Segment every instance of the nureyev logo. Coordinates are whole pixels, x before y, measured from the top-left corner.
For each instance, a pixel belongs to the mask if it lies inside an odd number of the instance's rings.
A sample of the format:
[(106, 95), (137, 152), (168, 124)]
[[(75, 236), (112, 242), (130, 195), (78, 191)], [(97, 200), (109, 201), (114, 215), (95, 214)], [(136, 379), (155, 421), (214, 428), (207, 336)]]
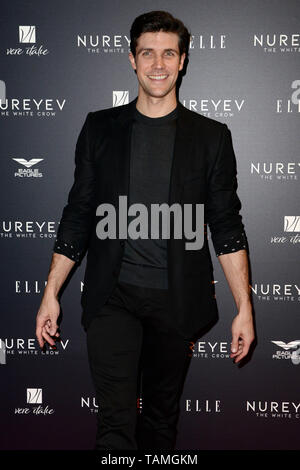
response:
[(37, 338), (14, 338), (10, 337), (8, 338), (0, 338), (0, 364), (4, 364), (3, 359), (7, 360), (5, 359), (8, 357), (14, 357), (21, 356), (25, 357), (38, 356), (57, 356), (65, 351), (69, 345), (70, 339), (61, 340), (56, 343), (56, 348), (54, 348), (49, 344), (49, 348), (44, 351), (40, 348), (37, 342)]
[(182, 100), (182, 104), (188, 109), (202, 114), (208, 117), (214, 116), (217, 117), (232, 117), (238, 113), (242, 112), (245, 105), (245, 98), (234, 98), (210, 99), (203, 98), (201, 99), (193, 98), (189, 98)]
[(11, 111), (13, 116), (55, 116), (58, 111), (63, 111), (66, 101), (66, 99), (62, 99), (44, 98), (40, 99), (30, 98), (7, 98), (4, 100), (0, 99), (0, 106), (1, 116), (9, 116)]
[(285, 52), (289, 53), (296, 52), (300, 52), (300, 45), (299, 41), (300, 35), (296, 33), (285, 34), (279, 33), (274, 34), (267, 33), (263, 34), (254, 34), (253, 39), (253, 46), (261, 49), (265, 52), (269, 52), (273, 53), (280, 52)]
[(124, 53), (129, 52), (130, 48), (130, 40), (129, 36), (117, 34), (119, 35), (93, 34), (88, 33), (86, 34), (77, 35), (77, 47), (84, 49), (89, 53), (94, 53), (98, 54), (102, 52), (103, 53)]
[(299, 413), (300, 409), (300, 402), (280, 401), (246, 401), (246, 411), (255, 415), (260, 418), (294, 418), (299, 419), (300, 415)]
[(269, 181), (273, 181), (273, 179), (277, 181), (281, 181), (298, 180), (299, 171), (300, 167), (300, 162), (277, 162), (269, 161), (271, 162), (263, 161), (256, 162), (250, 162), (250, 171), (251, 175), (258, 175), (261, 179)]
[(56, 238), (56, 229), (54, 221), (38, 221), (4, 220), (0, 221), (0, 238)]
[(251, 287), (252, 292), (256, 295), (257, 299), (261, 301), (282, 301), (289, 302), (300, 301), (300, 287), (296, 284), (279, 283), (271, 282), (269, 283), (254, 283)]
[[(161, 227), (162, 231), (162, 239), (170, 238), (170, 211), (174, 217), (174, 238), (179, 239), (183, 238), (182, 227), (184, 230), (184, 237), (190, 240), (196, 238), (195, 242), (186, 242), (185, 246), (187, 250), (197, 250), (203, 248), (204, 238), (204, 204), (183, 204), (184, 208), (184, 212), (182, 216), (182, 208), (180, 204), (174, 203), (171, 207), (166, 203), (160, 204), (151, 204), (151, 218), (150, 223), (151, 239), (159, 239)], [(117, 221), (119, 225), (119, 239), (127, 238), (127, 231), (130, 239), (149, 239), (149, 224), (148, 209), (143, 203), (137, 203), (131, 204), (127, 209), (127, 195), (119, 196), (119, 216), (118, 221), (115, 207), (109, 203), (103, 203), (98, 206), (96, 212), (96, 216), (106, 216), (98, 222), (96, 228), (96, 233), (99, 239), (104, 239), (108, 238), (113, 239), (117, 239)], [(195, 206), (196, 212), (196, 231), (193, 230), (193, 206)], [(137, 217), (128, 224), (127, 215)], [(162, 219), (162, 223), (160, 225), (160, 219)]]

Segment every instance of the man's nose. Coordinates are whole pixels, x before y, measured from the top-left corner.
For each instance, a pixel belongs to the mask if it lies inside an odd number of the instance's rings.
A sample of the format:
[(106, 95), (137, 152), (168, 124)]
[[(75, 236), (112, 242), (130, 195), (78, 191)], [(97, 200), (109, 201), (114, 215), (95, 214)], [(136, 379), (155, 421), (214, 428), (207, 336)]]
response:
[(154, 60), (154, 65), (157, 67), (162, 68), (164, 64), (163, 59), (161, 56), (156, 56)]

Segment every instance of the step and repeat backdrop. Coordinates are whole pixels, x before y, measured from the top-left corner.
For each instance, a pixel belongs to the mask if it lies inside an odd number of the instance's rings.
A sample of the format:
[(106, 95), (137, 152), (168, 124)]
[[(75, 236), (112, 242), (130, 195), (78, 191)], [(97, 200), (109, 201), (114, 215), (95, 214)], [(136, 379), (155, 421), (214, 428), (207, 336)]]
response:
[[(1, 193), (1, 291), (0, 365), (1, 449), (91, 449), (94, 445), (97, 413), (101, 413), (101, 404), (97, 403), (88, 364), (85, 333), (81, 325), (81, 297), (85, 259), (63, 288), (62, 303), (61, 341), (54, 350), (49, 346), (42, 352), (35, 336), (35, 320), (47, 278), (60, 217), (73, 181), (75, 144), (87, 112), (126, 104), (138, 95), (138, 81), (129, 61), (130, 27), (135, 17), (150, 10), (165, 10), (182, 20), (192, 34), (189, 62), (179, 90), (179, 99), (188, 109), (227, 124), (232, 133), (238, 171), (238, 194), (242, 202), (242, 213), (249, 244), (251, 285), (257, 340), (247, 361), (241, 367), (230, 360), (231, 323), (237, 311), (232, 295), (208, 234), (214, 269), (219, 321), (191, 346), (192, 359), (181, 398), (177, 449), (299, 449), (300, 401), (299, 255), (300, 229), (299, 203), (300, 29), (300, 5), (298, 0), (255, 0), (250, 2), (242, 0), (130, 1), (113, 0), (59, 1), (1, 1), (0, 59)], [(138, 411), (142, 413), (142, 395), (137, 400)]]

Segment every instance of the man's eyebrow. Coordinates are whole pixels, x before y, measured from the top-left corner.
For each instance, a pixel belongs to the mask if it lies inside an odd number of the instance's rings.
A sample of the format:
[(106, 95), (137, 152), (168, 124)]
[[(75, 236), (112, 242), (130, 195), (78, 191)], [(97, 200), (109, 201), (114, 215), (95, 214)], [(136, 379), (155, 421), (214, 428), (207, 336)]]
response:
[[(155, 50), (152, 48), (142, 48), (138, 50), (138, 54), (146, 50), (151, 51)], [(170, 48), (166, 48), (168, 49), (164, 49), (164, 53), (166, 51), (172, 51), (176, 53), (177, 55), (178, 53), (178, 51), (174, 49)]]

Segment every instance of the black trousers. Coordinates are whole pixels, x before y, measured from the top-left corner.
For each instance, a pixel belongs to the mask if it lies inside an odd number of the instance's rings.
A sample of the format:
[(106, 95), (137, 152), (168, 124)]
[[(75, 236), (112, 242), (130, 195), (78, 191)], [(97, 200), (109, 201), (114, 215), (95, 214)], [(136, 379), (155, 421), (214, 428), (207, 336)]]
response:
[[(177, 435), (177, 423), (180, 411), (179, 404), (186, 375), (191, 358), (189, 341), (173, 328), (167, 314), (167, 290), (142, 287), (122, 282), (118, 282), (107, 302), (93, 319), (86, 332), (88, 358), (98, 404), (96, 444), (94, 450), (174, 449)], [(139, 397), (141, 397), (141, 407), (137, 407)]]

